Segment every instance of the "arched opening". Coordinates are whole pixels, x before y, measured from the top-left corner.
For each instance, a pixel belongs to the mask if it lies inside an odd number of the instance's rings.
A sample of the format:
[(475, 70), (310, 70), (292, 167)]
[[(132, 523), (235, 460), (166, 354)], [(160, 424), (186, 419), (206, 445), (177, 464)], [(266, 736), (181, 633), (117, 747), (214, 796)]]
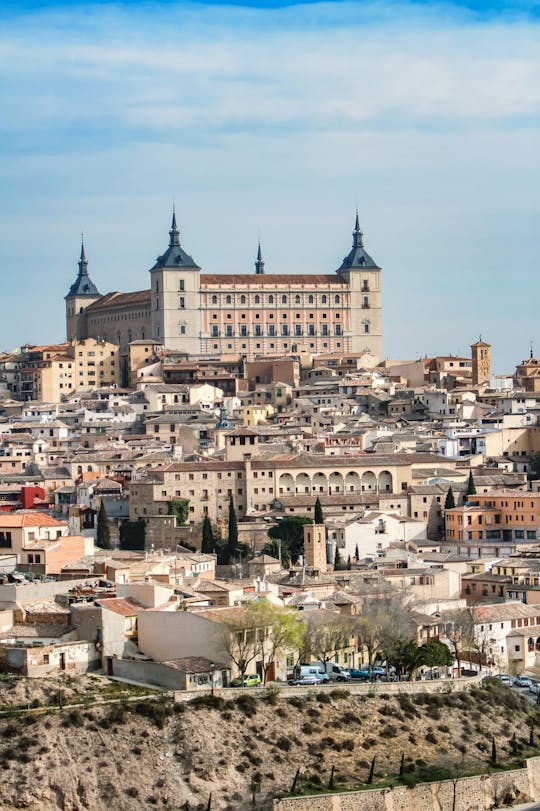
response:
[(311, 493), (311, 479), (307, 473), (300, 473), (296, 478), (295, 487), (295, 491), (297, 494), (304, 493)]
[(281, 495), (294, 494), (294, 480), (291, 474), (282, 474), (279, 479), (279, 494)]
[(392, 492), (393, 479), (391, 473), (388, 471), (383, 471), (379, 474), (378, 481), (378, 486), (379, 492)]
[(329, 493), (343, 493), (343, 477), (341, 473), (337, 471), (330, 473), (329, 482)]
[(327, 479), (326, 475), (322, 472), (318, 472), (313, 475), (312, 480), (312, 492), (317, 493), (327, 493), (328, 485)]
[(360, 491), (361, 487), (360, 476), (356, 471), (349, 471), (346, 475), (344, 484), (345, 492), (353, 492)]
[(377, 480), (375, 475), (372, 471), (368, 471), (363, 474), (362, 479), (362, 492), (375, 492), (377, 488)]

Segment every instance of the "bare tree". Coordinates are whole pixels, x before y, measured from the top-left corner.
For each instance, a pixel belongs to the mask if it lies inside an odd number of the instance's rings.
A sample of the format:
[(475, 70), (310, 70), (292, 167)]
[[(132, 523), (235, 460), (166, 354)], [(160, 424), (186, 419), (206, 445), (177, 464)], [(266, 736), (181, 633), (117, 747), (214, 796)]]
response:
[(220, 651), (228, 657), (237, 667), (243, 680), (249, 665), (256, 657), (258, 652), (257, 631), (254, 620), (245, 607), (235, 607), (223, 614), (217, 628), (217, 640)]
[(336, 613), (324, 611), (313, 611), (304, 616), (306, 620), (306, 627), (302, 647), (302, 659), (310, 657), (325, 664), (339, 652), (350, 645), (351, 639), (350, 625), (344, 617)]
[(475, 636), (475, 627), (473, 618), (470, 611), (466, 609), (462, 609), (445, 613), (441, 617), (441, 623), (444, 627), (445, 635), (457, 663), (458, 677), (461, 675), (461, 668), (462, 654), (466, 651), (470, 651), (475, 645), (474, 634)]

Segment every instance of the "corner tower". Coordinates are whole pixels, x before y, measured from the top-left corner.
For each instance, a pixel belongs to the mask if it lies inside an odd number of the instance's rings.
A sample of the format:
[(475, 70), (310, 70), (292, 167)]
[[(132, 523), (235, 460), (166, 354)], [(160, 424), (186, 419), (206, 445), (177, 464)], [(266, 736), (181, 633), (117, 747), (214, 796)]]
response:
[(88, 306), (101, 298), (101, 295), (92, 281), (88, 273), (88, 264), (85, 254), (84, 241), (82, 237), (81, 242), (81, 252), (78, 264), (78, 276), (65, 297), (66, 307), (66, 336), (68, 341), (79, 340), (86, 338), (86, 316), (85, 311)]
[(353, 241), (351, 249), (336, 272), (347, 281), (349, 288), (349, 321), (348, 330), (352, 352), (368, 352), (382, 359), (382, 309), (381, 286), (381, 269), (364, 248), (363, 237), (357, 212), (353, 234)]
[(161, 343), (168, 349), (184, 351), (190, 354), (198, 354), (200, 350), (200, 269), (191, 256), (184, 251), (180, 243), (180, 234), (176, 221), (176, 215), (173, 208), (171, 228), (169, 232), (169, 245), (164, 254), (158, 257), (154, 266), (150, 269), (151, 277), (151, 320), (152, 338)]

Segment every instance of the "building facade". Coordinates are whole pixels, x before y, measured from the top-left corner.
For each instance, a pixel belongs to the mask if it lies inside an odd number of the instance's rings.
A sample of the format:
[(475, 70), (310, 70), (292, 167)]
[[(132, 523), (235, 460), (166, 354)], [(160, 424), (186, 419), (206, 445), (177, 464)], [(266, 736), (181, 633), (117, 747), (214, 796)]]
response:
[(169, 245), (150, 270), (152, 289), (131, 293), (109, 293), (102, 297), (88, 275), (88, 266), (83, 245), (78, 275), (66, 297), (66, 330), (68, 339), (91, 337), (116, 343), (122, 355), (127, 355), (127, 347), (134, 340), (153, 340), (169, 349), (195, 355), (218, 355), (234, 352), (252, 358), (258, 355), (295, 353), (366, 352), (380, 358), (382, 353), (381, 270), (365, 249), (357, 215), (351, 249), (334, 274), (266, 274), (260, 246), (253, 274), (206, 274), (182, 247), (176, 217), (173, 213)]

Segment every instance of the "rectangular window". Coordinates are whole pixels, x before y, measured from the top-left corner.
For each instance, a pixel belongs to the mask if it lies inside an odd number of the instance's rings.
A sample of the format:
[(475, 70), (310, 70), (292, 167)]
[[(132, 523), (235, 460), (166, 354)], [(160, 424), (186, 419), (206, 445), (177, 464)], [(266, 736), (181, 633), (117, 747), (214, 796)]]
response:
[(180, 279), (179, 282), (179, 289), (180, 291), (184, 291), (185, 288), (185, 284), (183, 279)]
[(268, 327), (268, 335), (272, 337), (275, 335), (275, 325), (271, 324), (269, 324)]
[(185, 299), (182, 295), (180, 298), (179, 296), (179, 309), (184, 309), (185, 307)]

